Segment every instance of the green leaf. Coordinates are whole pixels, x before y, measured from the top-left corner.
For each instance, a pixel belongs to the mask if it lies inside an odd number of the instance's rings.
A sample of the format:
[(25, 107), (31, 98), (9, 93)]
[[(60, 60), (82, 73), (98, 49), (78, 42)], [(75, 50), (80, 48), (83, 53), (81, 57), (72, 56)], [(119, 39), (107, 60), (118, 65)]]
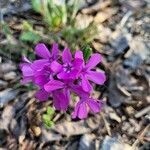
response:
[(8, 23), (7, 25), (6, 23), (2, 25), (2, 29), (4, 33), (4, 34), (9, 35), (11, 34), (11, 31), (8, 25)]
[(47, 114), (51, 116), (52, 115), (55, 113), (54, 109), (52, 107), (48, 107), (47, 110)]
[(49, 122), (45, 122), (44, 124), (46, 128), (50, 128), (50, 127), (54, 126), (54, 122), (52, 121), (47, 121)]
[(46, 122), (50, 121), (50, 119), (49, 115), (45, 114), (43, 114), (43, 121)]
[(50, 121), (46, 124), (50, 127), (52, 127), (54, 124), (54, 122), (52, 121)]
[(37, 12), (37, 13), (41, 13), (42, 9), (41, 5), (42, 7), (41, 3), (41, 0), (32, 0), (32, 6), (33, 10)]
[(37, 34), (31, 31), (27, 31), (26, 33), (25, 31), (21, 34), (20, 38), (22, 41), (27, 42), (31, 42), (35, 43), (41, 40), (41, 37)]
[(27, 90), (30, 91), (32, 91), (34, 88), (34, 86), (30, 83), (25, 86), (27, 86)]
[[(47, 114), (43, 114), (43, 122), (46, 128), (49, 128), (53, 126), (54, 124), (55, 123), (51, 120), (52, 116)], [(51, 111), (50, 108), (48, 111), (52, 112)]]
[(30, 31), (34, 30), (33, 29), (32, 25), (28, 22), (27, 21), (23, 21), (23, 30)]
[(91, 55), (92, 51), (92, 48), (88, 45), (87, 45), (82, 48), (84, 57), (84, 60), (87, 61)]
[(57, 16), (54, 16), (52, 19), (52, 26), (55, 27), (59, 27), (61, 23), (61, 18)]

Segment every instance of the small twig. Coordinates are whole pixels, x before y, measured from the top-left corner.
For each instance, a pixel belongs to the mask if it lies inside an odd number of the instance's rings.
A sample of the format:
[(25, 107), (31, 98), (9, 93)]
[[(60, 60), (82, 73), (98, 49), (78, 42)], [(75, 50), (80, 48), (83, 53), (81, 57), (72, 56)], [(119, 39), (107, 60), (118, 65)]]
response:
[(120, 22), (120, 28), (123, 28), (126, 23), (127, 22), (129, 18), (133, 13), (132, 11), (128, 11), (124, 16)]
[(104, 112), (99, 113), (101, 114), (102, 118), (104, 121), (104, 122), (108, 135), (111, 136), (111, 130), (109, 124), (106, 119), (103, 113)]
[(143, 140), (145, 140), (149, 142), (150, 142), (150, 138), (148, 137), (143, 137)]
[(147, 107), (146, 107), (135, 114), (135, 117), (138, 118), (139, 118), (144, 115), (148, 113), (149, 111), (150, 113), (150, 106), (149, 106)]
[(59, 120), (61, 118), (62, 114), (61, 115), (60, 113), (56, 115), (53, 120), (55, 122)]
[(147, 125), (139, 135), (137, 138), (137, 139), (132, 145), (132, 149), (134, 150), (135, 148), (138, 144), (143, 138), (143, 137), (148, 129), (149, 129), (150, 125)]
[(88, 14), (104, 9), (110, 5), (111, 3), (111, 1), (110, 0), (102, 2), (103, 1), (99, 0), (97, 3), (87, 8), (85, 8), (81, 11), (83, 12), (81, 13)]
[(117, 84), (117, 88), (125, 95), (129, 97), (131, 96), (131, 92), (130, 94), (124, 87), (119, 84)]

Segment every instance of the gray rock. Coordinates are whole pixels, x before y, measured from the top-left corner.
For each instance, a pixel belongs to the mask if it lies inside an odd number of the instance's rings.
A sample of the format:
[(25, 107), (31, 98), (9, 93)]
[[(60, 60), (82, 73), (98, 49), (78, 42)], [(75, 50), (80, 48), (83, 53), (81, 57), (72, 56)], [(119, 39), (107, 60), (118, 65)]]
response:
[(93, 20), (93, 16), (89, 16), (81, 14), (78, 14), (76, 18), (77, 22), (76, 20), (76, 28), (80, 29), (84, 29), (88, 27)]
[(78, 148), (78, 141), (74, 141), (76, 142), (71, 142), (67, 148), (67, 150), (77, 150)]
[(11, 80), (15, 79), (17, 75), (16, 74), (14, 71), (10, 71), (12, 72), (9, 72), (5, 74), (4, 75), (4, 79), (7, 80)]
[(86, 126), (84, 121), (82, 119), (81, 121), (73, 122), (66, 121), (62, 123), (55, 125), (52, 129), (56, 132), (57, 132), (62, 135), (69, 136), (67, 137), (71, 136), (76, 135), (81, 135), (87, 133), (91, 131), (91, 129)]
[(94, 141), (93, 143), (94, 136), (93, 138), (92, 134), (86, 134), (82, 136), (79, 143), (79, 146), (78, 150), (93, 150), (94, 148)]
[[(0, 145), (1, 145), (6, 142), (6, 138), (5, 137), (9, 134), (6, 132), (7, 131), (0, 128)], [(0, 149), (1, 150), (4, 150), (2, 149), (1, 148), (0, 146)]]
[(124, 61), (124, 66), (127, 67), (132, 68), (130, 69), (135, 69), (142, 64), (142, 61), (141, 56), (140, 56), (136, 54), (131, 54), (133, 55)]
[(6, 81), (0, 80), (0, 90), (6, 87), (8, 84)]
[(2, 74), (3, 73), (4, 74), (14, 70), (16, 70), (16, 68), (15, 64), (10, 61), (9, 62), (0, 64), (0, 69)]
[(116, 138), (117, 137), (112, 137), (106, 136), (102, 144), (102, 145), (99, 150), (131, 150), (132, 149), (130, 145), (123, 143)]
[(138, 149), (141, 150), (149, 150), (150, 146), (150, 142), (146, 142)]
[(47, 130), (44, 128), (42, 128), (41, 131), (42, 131), (41, 140), (43, 142), (57, 141), (58, 141), (62, 139), (62, 136), (59, 134), (54, 133), (52, 130)]
[(126, 37), (120, 34), (115, 38), (116, 39), (111, 41), (111, 46), (113, 47), (114, 51), (114, 56), (122, 55), (123, 54), (129, 49), (129, 45), (127, 40)]
[(140, 37), (132, 39), (129, 43), (130, 47), (130, 49), (126, 54), (125, 56), (126, 60), (124, 62), (124, 66), (128, 67), (132, 69), (137, 69), (140, 65), (144, 63), (146, 64), (150, 64), (150, 44), (148, 42), (142, 41), (144, 40)]
[(15, 98), (19, 91), (18, 90), (14, 90), (10, 88), (5, 90), (4, 90), (0, 92), (0, 106), (2, 107), (8, 103), (10, 101), (14, 99), (15, 99)]
[(15, 114), (15, 110), (13, 106), (7, 105), (3, 111), (3, 112), (1, 116), (0, 123), (0, 129), (3, 129), (8, 130), (9, 125), (12, 120), (12, 118), (13, 118)]

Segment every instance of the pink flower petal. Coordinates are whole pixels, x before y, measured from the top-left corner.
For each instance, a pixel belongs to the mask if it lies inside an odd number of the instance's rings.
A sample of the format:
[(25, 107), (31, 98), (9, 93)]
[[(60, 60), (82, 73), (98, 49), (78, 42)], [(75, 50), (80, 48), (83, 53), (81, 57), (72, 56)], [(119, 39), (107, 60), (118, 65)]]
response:
[(48, 64), (49, 61), (46, 59), (42, 59), (34, 61), (31, 65), (31, 68), (36, 71), (41, 71), (39, 70), (43, 69), (44, 66)]
[(82, 87), (79, 85), (78, 85), (73, 84), (70, 86), (72, 91), (76, 94), (83, 97), (88, 98), (89, 97), (89, 93), (84, 91)]
[(68, 79), (70, 78), (70, 77), (69, 73), (63, 72), (61, 72), (56, 76), (60, 79), (65, 79), (63, 80)]
[(23, 64), (21, 68), (23, 75), (24, 76), (28, 77), (29, 76), (33, 76), (33, 69), (32, 69), (30, 64), (24, 64), (24, 66)]
[(71, 62), (72, 58), (72, 55), (69, 48), (65, 48), (63, 51), (62, 56), (63, 63), (67, 63)]
[(50, 93), (47, 93), (44, 89), (40, 89), (42, 90), (37, 91), (35, 95), (36, 98), (41, 101), (45, 101), (48, 100), (49, 94)]
[(93, 99), (89, 99), (87, 102), (87, 103), (90, 108), (92, 112), (96, 113), (100, 111), (100, 103), (99, 103)]
[(59, 56), (59, 52), (58, 45), (57, 43), (53, 43), (52, 48), (52, 56), (53, 60), (57, 60)]
[(34, 79), (35, 84), (36, 84), (40, 86), (44, 86), (44, 83), (45, 85), (48, 81), (48, 79), (46, 75), (42, 74), (41, 75), (35, 76)]
[(41, 43), (40, 43), (36, 45), (35, 49), (35, 53), (40, 57), (45, 59), (49, 59), (50, 57), (50, 53), (45, 44)]
[(81, 81), (82, 87), (84, 91), (88, 92), (92, 91), (92, 86), (91, 85), (85, 76), (81, 76)]
[(83, 52), (79, 50), (78, 49), (75, 53), (75, 58), (78, 58), (84, 60), (83, 56)]
[(78, 118), (82, 119), (87, 118), (88, 113), (86, 103), (84, 102), (82, 102), (79, 107), (78, 110)]
[(31, 61), (25, 56), (23, 56), (22, 59), (22, 61), (27, 63), (31, 63)]
[(53, 61), (50, 66), (51, 66), (52, 71), (56, 73), (60, 72), (62, 69), (62, 65), (57, 62), (58, 61)]
[(88, 79), (92, 81), (97, 84), (101, 84), (100, 85), (104, 84), (105, 80), (106, 82), (106, 77), (104, 72), (103, 72), (89, 71), (87, 75)]
[(23, 77), (22, 81), (21, 79), (21, 84), (25, 84), (29, 82), (33, 81), (33, 77), (31, 76), (27, 77)]
[(68, 107), (69, 103), (69, 97), (66, 89), (65, 91), (60, 90), (56, 90), (58, 91), (54, 91), (52, 95), (53, 95), (53, 100), (54, 106), (57, 110), (61, 110), (66, 111)]
[(83, 60), (78, 58), (74, 59), (74, 61), (72, 63), (73, 67), (78, 70), (81, 70), (82, 68)]
[(80, 107), (81, 101), (77, 102), (77, 103), (72, 114), (72, 117), (73, 119), (77, 117), (78, 115), (79, 105)]
[(52, 92), (52, 91), (60, 89), (64, 87), (64, 83), (58, 80), (53, 80), (49, 81), (46, 85), (45, 83), (44, 88), (47, 92)]
[(101, 55), (96, 53), (97, 54), (93, 54), (90, 58), (86, 65), (87, 70), (88, 69), (91, 69), (97, 65), (97, 64), (101, 62), (102, 58), (102, 56)]

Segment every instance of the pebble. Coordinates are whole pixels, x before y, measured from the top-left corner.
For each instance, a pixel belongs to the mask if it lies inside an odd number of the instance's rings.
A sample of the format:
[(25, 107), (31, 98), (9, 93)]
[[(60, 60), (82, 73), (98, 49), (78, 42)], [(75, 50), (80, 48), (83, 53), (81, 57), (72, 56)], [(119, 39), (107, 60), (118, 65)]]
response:
[(7, 80), (11, 80), (15, 79), (17, 75), (16, 74), (16, 73), (12, 71), (10, 72), (9, 72), (5, 74), (4, 75), (4, 79)]
[(36, 126), (32, 126), (31, 130), (32, 130), (34, 135), (37, 137), (39, 137), (41, 135), (41, 131), (40, 127)]
[(18, 90), (14, 90), (10, 88), (7, 89), (2, 91), (0, 91), (0, 107), (2, 107), (8, 103), (10, 101), (16, 98), (17, 94), (18, 94)]
[(0, 65), (0, 69), (3, 74), (4, 72), (4, 74), (14, 70), (16, 70), (16, 68), (15, 64), (11, 63), (13, 62), (9, 62), (7, 63), (3, 63)]
[(86, 134), (82, 136), (79, 143), (79, 147), (78, 150), (93, 150), (94, 149), (94, 145), (95, 145), (93, 141), (94, 137), (94, 135), (90, 134)]
[(135, 110), (132, 106), (128, 106), (127, 108), (126, 106), (126, 112), (129, 114), (127, 115), (131, 115), (135, 114)]
[(59, 134), (57, 134), (50, 130), (45, 130), (47, 129), (43, 128), (41, 130), (41, 142), (47, 142), (54, 141), (58, 141), (62, 139), (62, 136)]
[(150, 49), (149, 51), (150, 47), (150, 44), (146, 42), (145, 43), (141, 37), (137, 37), (139, 38), (134, 38), (129, 42), (130, 48), (130, 50), (125, 54), (125, 58), (126, 58), (124, 62), (124, 66), (132, 69), (137, 69), (140, 65), (144, 63), (144, 62), (148, 64), (150, 63)]
[(115, 113), (110, 113), (109, 115), (111, 119), (117, 121), (119, 124), (121, 122), (121, 118)]
[(114, 56), (122, 55), (123, 54), (129, 49), (129, 45), (126, 37), (124, 36), (120, 33), (115, 33), (114, 35), (117, 37), (113, 37), (113, 41), (112, 39), (110, 43), (114, 50)]
[(1, 116), (0, 122), (1, 124), (0, 125), (0, 129), (3, 129), (8, 130), (9, 125), (12, 120), (12, 118), (13, 118), (15, 114), (15, 110), (13, 106), (7, 105), (3, 111), (3, 112)]
[(89, 15), (78, 14), (76, 18), (77, 19), (76, 23), (76, 27), (79, 29), (84, 29), (88, 27), (93, 20), (93, 16), (89, 16), (91, 15), (87, 16)]
[(102, 23), (108, 19), (112, 16), (117, 13), (117, 9), (115, 8), (107, 8), (103, 11), (101, 11), (97, 13), (94, 19), (95, 23)]
[(106, 136), (99, 150), (131, 150), (131, 146), (127, 144), (123, 143), (116, 138), (117, 137), (112, 137)]
[(0, 90), (6, 87), (8, 84), (6, 81), (0, 80)]

